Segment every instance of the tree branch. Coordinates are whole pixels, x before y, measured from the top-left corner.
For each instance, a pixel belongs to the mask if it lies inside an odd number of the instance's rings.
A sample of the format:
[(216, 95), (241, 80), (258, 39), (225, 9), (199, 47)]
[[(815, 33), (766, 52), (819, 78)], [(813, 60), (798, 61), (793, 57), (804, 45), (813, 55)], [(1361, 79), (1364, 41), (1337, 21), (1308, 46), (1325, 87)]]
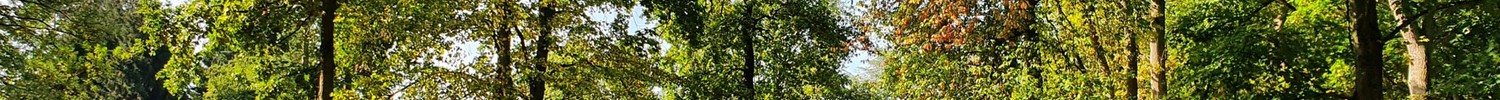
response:
[[(1407, 16), (1407, 19), (1415, 20), (1427, 15), (1433, 12), (1437, 12), (1455, 9), (1461, 6), (1469, 6), (1479, 4), (1479, 2), (1484, 0), (1470, 0), (1466, 1), (1456, 2), (1446, 4), (1435, 9), (1430, 9), (1426, 11), (1418, 13), (1412, 16)], [(1393, 34), (1404, 28), (1409, 26), (1412, 23), (1416, 21), (1407, 21), (1405, 22), (1399, 23), (1398, 26), (1397, 26), (1385, 33), (1392, 34)]]
[(0, 14), (0, 16), (11, 18), (15, 18), (23, 20), (40, 21), (39, 22), (44, 20), (36, 18), (28, 17), (18, 16), (6, 14)]

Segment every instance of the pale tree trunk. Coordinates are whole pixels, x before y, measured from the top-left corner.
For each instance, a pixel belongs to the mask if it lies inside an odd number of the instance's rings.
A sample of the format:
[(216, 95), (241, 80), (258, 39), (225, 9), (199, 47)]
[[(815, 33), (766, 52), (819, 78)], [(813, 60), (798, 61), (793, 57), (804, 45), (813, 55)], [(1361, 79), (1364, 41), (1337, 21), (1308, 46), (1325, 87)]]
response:
[(1375, 0), (1352, 0), (1349, 6), (1350, 17), (1354, 19), (1353, 25), (1354, 32), (1352, 37), (1354, 45), (1355, 55), (1355, 69), (1356, 75), (1355, 84), (1354, 99), (1359, 100), (1383, 100), (1382, 93), (1384, 76), (1382, 47), (1383, 45), (1382, 36), (1379, 32), (1375, 7)]
[(319, 100), (331, 100), (329, 94), (332, 89), (333, 79), (336, 73), (334, 57), (335, 57), (334, 50), (334, 20), (336, 16), (335, 12), (339, 7), (337, 0), (323, 0), (323, 13), (319, 25), (321, 39), (320, 48), (321, 57), (318, 88), (319, 88), (316, 95)]
[(1158, 72), (1152, 74), (1152, 78), (1150, 83), (1154, 99), (1163, 99), (1166, 91), (1165, 82), (1165, 74), (1169, 72), (1167, 65), (1166, 67), (1167, 54), (1165, 46), (1167, 40), (1165, 40), (1166, 35), (1164, 11), (1167, 3), (1163, 0), (1152, 0), (1152, 10), (1151, 15), (1153, 18), (1151, 22), (1153, 30), (1156, 33), (1154, 37), (1154, 42), (1150, 44), (1151, 48), (1151, 61), (1156, 64)]
[[(1407, 76), (1408, 90), (1410, 94), (1409, 97), (1413, 100), (1425, 100), (1427, 94), (1427, 64), (1425, 50), (1424, 46), (1418, 40), (1418, 36), (1413, 32), (1414, 28), (1410, 26), (1400, 28), (1400, 35), (1402, 35), (1409, 58), (1409, 63)], [(1388, 5), (1390, 10), (1397, 23), (1411, 23), (1412, 19), (1407, 19), (1407, 17), (1400, 9), (1402, 0), (1388, 0)]]
[(1167, 18), (1166, 14), (1167, 0), (1151, 0), (1151, 25), (1152, 31), (1158, 31), (1153, 37), (1157, 37), (1157, 42), (1151, 42), (1151, 62), (1157, 64), (1157, 73), (1152, 73), (1151, 80), (1151, 92), (1158, 100), (1162, 99), (1166, 99), (1167, 93), (1166, 76), (1169, 71), (1167, 68)]

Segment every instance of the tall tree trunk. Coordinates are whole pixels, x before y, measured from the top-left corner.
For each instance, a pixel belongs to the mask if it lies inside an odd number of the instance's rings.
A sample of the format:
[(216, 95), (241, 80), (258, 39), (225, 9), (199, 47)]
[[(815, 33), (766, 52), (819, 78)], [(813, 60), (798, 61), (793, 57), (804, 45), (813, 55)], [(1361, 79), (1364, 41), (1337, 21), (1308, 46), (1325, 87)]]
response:
[(335, 63), (334, 59), (335, 55), (334, 40), (334, 19), (338, 16), (334, 13), (339, 7), (337, 0), (323, 0), (323, 13), (319, 25), (321, 40), (319, 53), (321, 53), (320, 69), (319, 76), (319, 83), (317, 95), (319, 100), (329, 100), (331, 99), (329, 95), (332, 89), (333, 79), (335, 76)]
[(1356, 100), (1379, 100), (1383, 99), (1382, 92), (1383, 88), (1382, 84), (1384, 79), (1384, 71), (1382, 63), (1383, 59), (1383, 55), (1381, 51), (1383, 45), (1382, 36), (1379, 32), (1375, 8), (1375, 0), (1352, 0), (1349, 11), (1354, 19), (1354, 28), (1353, 39), (1355, 54), (1355, 65), (1356, 79), (1354, 95)]
[(1127, 37), (1130, 44), (1127, 49), (1130, 53), (1129, 58), (1127, 65), (1127, 71), (1130, 72), (1129, 76), (1126, 83), (1128, 92), (1127, 96), (1130, 100), (1134, 100), (1138, 99), (1139, 92), (1138, 79), (1137, 80), (1138, 73), (1138, 69), (1137, 71), (1139, 59), (1138, 45), (1136, 36), (1132, 33)]
[(1166, 2), (1163, 0), (1153, 0), (1152, 3), (1151, 13), (1152, 19), (1151, 24), (1152, 30), (1156, 33), (1153, 40), (1154, 42), (1149, 44), (1151, 47), (1151, 60), (1157, 67), (1157, 72), (1153, 73), (1150, 82), (1154, 99), (1163, 99), (1166, 91), (1164, 80), (1165, 80), (1165, 74), (1169, 72), (1166, 62), (1168, 53), (1165, 47), (1167, 39), (1165, 41), (1166, 33), (1165, 16), (1164, 11), (1166, 7)]
[[(1410, 100), (1425, 100), (1427, 94), (1427, 77), (1426, 73), (1427, 64), (1425, 50), (1424, 46), (1417, 40), (1418, 36), (1413, 32), (1414, 27), (1408, 26), (1402, 28), (1400, 32), (1405, 43), (1405, 45), (1409, 59), (1407, 82)], [(1407, 17), (1400, 9), (1402, 0), (1388, 0), (1388, 5), (1390, 10), (1397, 23), (1410, 23), (1411, 19), (1406, 19)]]
[(539, 23), (542, 28), (538, 37), (536, 52), (537, 54), (531, 59), (536, 60), (532, 66), (535, 73), (528, 83), (531, 91), (530, 100), (539, 100), (544, 99), (545, 91), (545, 83), (543, 80), (548, 75), (549, 75), (546, 68), (549, 49), (549, 46), (553, 45), (550, 35), (552, 34), (552, 30), (550, 26), (550, 22), (558, 11), (555, 10), (552, 5), (539, 8), (541, 21)]
[(756, 56), (754, 53), (754, 46), (755, 42), (753, 39), (754, 33), (748, 32), (744, 32), (741, 40), (746, 42), (746, 46), (742, 49), (745, 54), (744, 63), (746, 67), (740, 71), (745, 74), (742, 75), (743, 80), (742, 84), (746, 88), (745, 92), (746, 92), (745, 96), (748, 98), (753, 98), (755, 94), (755, 85), (753, 77), (757, 75), (753, 72), (757, 69), (756, 60)]
[[(744, 61), (745, 67), (741, 70), (743, 79), (742, 84), (746, 89), (742, 92), (744, 92), (742, 99), (749, 100), (753, 99), (756, 95), (756, 91), (755, 84), (753, 78), (756, 76), (755, 71), (757, 68), (755, 50), (754, 50), (756, 42), (754, 38), (757, 32), (763, 31), (758, 25), (759, 22), (747, 22), (749, 23), (740, 24), (749, 29), (753, 30), (746, 32), (742, 32), (740, 40), (745, 43), (742, 51), (744, 54)], [(758, 11), (752, 11), (754, 6), (744, 6), (747, 8), (743, 10), (742, 14), (750, 16), (755, 16), (753, 20), (749, 21), (759, 21), (763, 19), (763, 15), (754, 14)]]

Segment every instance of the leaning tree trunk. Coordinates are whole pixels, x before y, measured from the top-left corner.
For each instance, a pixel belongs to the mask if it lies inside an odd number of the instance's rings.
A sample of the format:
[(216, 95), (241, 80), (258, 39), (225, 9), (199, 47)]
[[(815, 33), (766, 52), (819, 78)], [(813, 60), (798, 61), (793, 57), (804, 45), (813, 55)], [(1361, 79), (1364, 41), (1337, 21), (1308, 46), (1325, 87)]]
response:
[(1379, 33), (1376, 12), (1374, 8), (1376, 0), (1352, 0), (1349, 6), (1354, 25), (1353, 29), (1355, 29), (1353, 34), (1355, 55), (1355, 72), (1357, 73), (1355, 83), (1354, 99), (1359, 100), (1379, 100), (1383, 99), (1382, 93), (1383, 87), (1384, 71), (1382, 63), (1383, 59), (1382, 48), (1383, 43), (1382, 39), (1383, 35)]
[(1157, 99), (1163, 99), (1166, 91), (1165, 74), (1169, 72), (1166, 62), (1168, 53), (1165, 47), (1167, 44), (1165, 39), (1166, 35), (1165, 16), (1164, 11), (1166, 7), (1166, 2), (1163, 0), (1152, 0), (1152, 10), (1151, 15), (1153, 18), (1151, 22), (1151, 27), (1155, 33), (1154, 42), (1149, 44), (1151, 47), (1151, 60), (1157, 67), (1157, 72), (1152, 74), (1152, 78), (1150, 82), (1154, 98)]
[(543, 80), (548, 74), (546, 68), (548, 55), (549, 51), (548, 47), (554, 44), (551, 39), (552, 30), (550, 26), (550, 21), (554, 18), (556, 13), (559, 13), (551, 6), (539, 8), (541, 21), (539, 23), (542, 28), (538, 37), (536, 52), (537, 54), (531, 59), (536, 60), (532, 66), (534, 70), (533, 76), (529, 81), (529, 87), (531, 92), (529, 100), (542, 100), (545, 94), (545, 83)]
[(336, 0), (323, 0), (323, 13), (319, 24), (321, 40), (319, 49), (321, 56), (319, 78), (317, 98), (321, 100), (329, 100), (331, 99), (329, 95), (332, 89), (332, 83), (336, 73), (335, 72), (334, 49), (334, 20), (336, 16), (335, 12), (339, 6)]
[[(1409, 58), (1409, 63), (1407, 77), (1407, 83), (1410, 95), (1409, 97), (1413, 100), (1425, 100), (1427, 94), (1427, 64), (1425, 50), (1424, 46), (1418, 41), (1417, 35), (1413, 32), (1414, 28), (1410, 26), (1401, 28), (1400, 35), (1402, 35)], [(1397, 23), (1411, 23), (1407, 17), (1400, 9), (1402, 0), (1388, 0), (1388, 5), (1390, 10)]]

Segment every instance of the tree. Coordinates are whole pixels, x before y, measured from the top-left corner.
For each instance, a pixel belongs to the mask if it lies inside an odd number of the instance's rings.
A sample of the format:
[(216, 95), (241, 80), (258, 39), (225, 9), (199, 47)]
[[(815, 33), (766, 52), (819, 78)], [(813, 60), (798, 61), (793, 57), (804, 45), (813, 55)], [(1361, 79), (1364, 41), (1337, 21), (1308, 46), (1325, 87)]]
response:
[[(849, 52), (840, 44), (848, 40), (852, 33), (845, 27), (838, 27), (838, 17), (831, 1), (802, 0), (784, 1), (771, 1), (750, 0), (735, 2), (720, 1), (700, 2), (656, 1), (642, 1), (651, 18), (662, 24), (655, 27), (655, 32), (671, 46), (662, 58), (661, 68), (679, 79), (662, 87), (667, 91), (665, 98), (700, 99), (728, 99), (732, 98), (755, 99), (863, 98), (863, 96), (850, 89), (839, 88), (850, 81), (836, 71), (839, 62)], [(756, 67), (748, 72), (746, 66), (741, 64), (752, 64)], [(722, 63), (724, 62), (751, 62), (749, 63)], [(753, 57), (746, 53), (757, 53)], [(764, 60), (772, 57), (778, 60)], [(753, 44), (750, 51), (745, 50)]]
[[(498, 18), (496, 22), (487, 22), (490, 24), (479, 25), (482, 26), (500, 26), (498, 27), (481, 27), (485, 29), (493, 29), (497, 31), (495, 35), (491, 36), (489, 40), (496, 40), (487, 43), (493, 43), (496, 50), (494, 53), (498, 56), (496, 60), (499, 60), (496, 64), (497, 70), (493, 73), (497, 73), (500, 78), (494, 80), (499, 80), (502, 88), (514, 87), (514, 83), (510, 77), (510, 72), (513, 68), (512, 66), (511, 37), (515, 31), (514, 26), (514, 19), (507, 19), (518, 13), (515, 9), (518, 4), (513, 4), (518, 1), (502, 0), (504, 1), (491, 1), (492, 7), (486, 7), (496, 9), (491, 11), (499, 13), (494, 18)], [(495, 98), (500, 98), (513, 92), (515, 90), (509, 89), (499, 89), (502, 95)]]
[(1353, 45), (1355, 64), (1355, 72), (1357, 72), (1354, 87), (1354, 99), (1363, 100), (1378, 100), (1384, 98), (1382, 94), (1385, 73), (1382, 62), (1384, 57), (1381, 52), (1383, 41), (1383, 35), (1379, 32), (1375, 9), (1374, 8), (1375, 4), (1373, 0), (1354, 0), (1350, 1), (1348, 15), (1352, 18), (1353, 24), (1352, 28), (1354, 31), (1352, 36), (1354, 47)]
[(0, 6), (0, 34), (5, 45), (0, 46), (0, 66), (0, 98), (15, 99), (169, 99), (167, 90), (163, 89), (161, 80), (154, 79), (166, 61), (173, 57), (166, 45), (169, 39), (161, 26), (173, 22), (162, 18), (173, 15), (164, 12), (170, 9), (159, 9), (161, 3), (153, 1), (80, 1), (58, 0), (17, 0)]
[(535, 73), (528, 83), (530, 84), (530, 95), (529, 99), (536, 100), (542, 99), (545, 94), (545, 80), (550, 72), (546, 68), (548, 65), (547, 60), (549, 51), (548, 46), (552, 46), (552, 37), (549, 36), (553, 33), (550, 24), (558, 11), (553, 7), (557, 5), (548, 5), (545, 1), (541, 6), (537, 8), (540, 13), (539, 14), (541, 30), (538, 37), (538, 41), (536, 51), (537, 54), (534, 55), (533, 59), (538, 59), (540, 60), (531, 66)]
[[(1165, 99), (1166, 91), (1166, 85), (1163, 83), (1166, 79), (1165, 75), (1168, 71), (1167, 62), (1167, 55), (1168, 55), (1166, 47), (1167, 44), (1165, 39), (1167, 31), (1166, 24), (1166, 16), (1164, 12), (1168, 3), (1163, 0), (1153, 0), (1151, 3), (1151, 12), (1150, 16), (1152, 20), (1150, 21), (1152, 31), (1156, 33), (1153, 40), (1156, 42), (1150, 43), (1151, 49), (1151, 61), (1156, 64), (1158, 71), (1153, 74), (1151, 81), (1153, 95), (1155, 99)], [(1133, 60), (1131, 71), (1136, 71), (1134, 64), (1135, 64)], [(1134, 87), (1135, 82), (1132, 78), (1130, 85)], [(1133, 88), (1131, 88), (1132, 93), (1135, 93)], [(1132, 58), (1137, 57), (1132, 54)], [(1132, 51), (1136, 48), (1132, 47)]]
[(329, 92), (332, 92), (333, 79), (337, 74), (335, 68), (336, 64), (334, 60), (335, 55), (334, 40), (335, 35), (334, 34), (335, 27), (333, 22), (337, 16), (335, 12), (336, 12), (340, 5), (338, 4), (337, 0), (323, 0), (321, 7), (323, 7), (321, 17), (319, 24), (320, 36), (320, 45), (319, 49), (321, 60), (319, 64), (320, 68), (319, 77), (319, 82), (318, 99), (323, 100), (332, 100), (329, 95)]
[(1411, 26), (1411, 23), (1416, 23), (1417, 19), (1421, 19), (1423, 15), (1435, 12), (1445, 11), (1460, 6), (1478, 4), (1477, 1), (1466, 1), (1450, 3), (1425, 12), (1418, 13), (1414, 16), (1408, 16), (1403, 13), (1403, 0), (1388, 0), (1387, 5), (1397, 25), (1393, 32), (1398, 30), (1405, 47), (1408, 59), (1407, 75), (1406, 79), (1409, 95), (1408, 97), (1414, 100), (1425, 100), (1429, 94), (1428, 89), (1427, 67), (1428, 61), (1426, 48), (1421, 41), (1420, 36), (1416, 32), (1415, 26)]
[[(994, 99), (1008, 97), (1013, 99), (1030, 98), (1049, 98), (1044, 93), (1046, 80), (1054, 80), (1049, 77), (1043, 78), (1045, 72), (1049, 72), (1051, 65), (1047, 55), (1039, 55), (1052, 50), (1039, 44), (1047, 39), (1040, 35), (1036, 28), (1032, 24), (1037, 22), (1037, 14), (1042, 12), (1033, 8), (1040, 5), (1038, 1), (1030, 0), (983, 0), (929, 1), (879, 0), (864, 3), (867, 17), (861, 18), (859, 28), (866, 35), (856, 40), (855, 49), (871, 50), (880, 55), (883, 62), (878, 64), (885, 67), (880, 76), (883, 82), (877, 84), (884, 85), (875, 89), (890, 92), (890, 97), (903, 98), (969, 98), (973, 99), (986, 98)], [(1023, 75), (1031, 77), (1010, 81), (1007, 77), (1025, 77), (1013, 75)], [(985, 95), (987, 94), (1006, 94), (1004, 95)]]
[(156, 73), (166, 77), (158, 77), (171, 82), (166, 87), (177, 87), (168, 90), (184, 90), (177, 92), (186, 97), (209, 99), (240, 99), (263, 98), (298, 99), (317, 99), (319, 67), (314, 64), (320, 58), (316, 56), (318, 34), (305, 34), (315, 32), (313, 24), (301, 19), (314, 19), (319, 10), (304, 5), (313, 5), (320, 2), (296, 2), (240, 0), (210, 1), (192, 1), (184, 5), (183, 16), (186, 23), (180, 24), (185, 34), (179, 38), (201, 41), (202, 49), (180, 51), (185, 54), (193, 55), (192, 59), (175, 59), (164, 70), (173, 73)]
[[(1398, 30), (1401, 30), (1400, 34), (1402, 39), (1406, 45), (1407, 52), (1409, 60), (1408, 73), (1407, 82), (1411, 99), (1416, 100), (1425, 100), (1425, 96), (1428, 94), (1426, 90), (1427, 88), (1426, 70), (1427, 64), (1425, 47), (1419, 43), (1416, 34), (1413, 32), (1414, 28), (1410, 27), (1403, 27)], [(1391, 12), (1397, 23), (1409, 23), (1405, 15), (1400, 12), (1401, 0), (1388, 0), (1388, 5)]]
[[(731, 0), (727, 1), (631, 0), (375, 0), (355, 2), (328, 0), (199, 0), (164, 2), (153, 0), (3, 0), (0, 5), (0, 99), (880, 99), (1373, 99), (1388, 98), (1427, 99), (1493, 99), (1500, 91), (1500, 68), (1500, 33), (1499, 7), (1500, 2), (1473, 0), (1384, 0), (1387, 9), (1374, 8), (1376, 1), (1332, 0), (1183, 0), (1096, 1), (1088, 0), (881, 0), (853, 3), (830, 0)], [(1400, 38), (1380, 35), (1399, 34)]]
[(754, 77), (756, 77), (757, 62), (756, 58), (755, 45), (757, 45), (755, 40), (759, 33), (766, 29), (759, 28), (761, 20), (770, 15), (760, 15), (755, 7), (761, 3), (749, 3), (738, 6), (741, 16), (749, 17), (747, 21), (740, 21), (741, 26), (737, 28), (748, 31), (744, 32), (741, 32), (738, 41), (742, 42), (743, 48), (741, 48), (741, 52), (743, 55), (744, 68), (740, 70), (742, 74), (741, 79), (744, 79), (741, 83), (745, 88), (742, 90), (740, 95), (742, 100), (747, 100), (754, 99), (758, 93), (755, 91), (759, 91), (755, 87)]

